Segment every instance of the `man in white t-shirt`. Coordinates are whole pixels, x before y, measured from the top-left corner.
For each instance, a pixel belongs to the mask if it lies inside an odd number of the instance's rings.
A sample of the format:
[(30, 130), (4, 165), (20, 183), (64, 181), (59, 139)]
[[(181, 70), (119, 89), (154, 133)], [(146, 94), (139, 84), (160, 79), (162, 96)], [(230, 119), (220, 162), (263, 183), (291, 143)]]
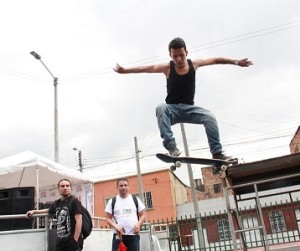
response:
[(116, 197), (109, 200), (107, 204), (105, 209), (106, 215), (106, 220), (109, 225), (114, 228), (114, 232), (112, 244), (112, 251), (117, 251), (120, 243), (120, 239), (121, 237), (123, 242), (127, 248), (127, 251), (139, 251), (139, 246), (140, 238), (139, 234), (141, 225), (142, 225), (145, 218), (145, 206), (137, 196), (136, 199), (129, 193), (129, 183), (126, 178), (122, 178), (117, 181), (117, 188), (119, 193)]

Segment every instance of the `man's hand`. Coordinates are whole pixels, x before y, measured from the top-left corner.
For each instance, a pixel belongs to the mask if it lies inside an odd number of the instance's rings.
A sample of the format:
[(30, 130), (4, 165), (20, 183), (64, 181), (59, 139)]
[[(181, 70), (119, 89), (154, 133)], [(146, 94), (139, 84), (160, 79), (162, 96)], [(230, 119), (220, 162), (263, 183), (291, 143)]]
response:
[(29, 219), (30, 218), (35, 214), (44, 214), (42, 213), (47, 214), (49, 211), (48, 207), (47, 209), (33, 210), (28, 211), (25, 216), (25, 218)]
[(30, 218), (33, 216), (34, 212), (34, 210), (30, 210), (32, 211), (28, 211), (25, 216), (25, 218), (29, 219)]
[(123, 228), (119, 226), (118, 226), (114, 229), (116, 230), (118, 235), (126, 234), (125, 233), (125, 232), (124, 228)]
[(254, 64), (252, 62), (247, 59), (249, 58), (243, 58), (245, 59), (238, 60), (238, 64), (236, 64), (242, 67), (250, 67), (248, 66), (252, 65)]
[(73, 249), (71, 250), (79, 250), (77, 251), (81, 250), (79, 247), (78, 239), (77, 242), (74, 238), (71, 242), (71, 245)]
[(124, 73), (125, 73), (125, 68), (121, 66), (118, 64), (116, 64), (116, 66), (112, 69), (116, 72), (121, 74)]
[(140, 230), (140, 225), (141, 224), (137, 223), (134, 228), (134, 234), (139, 234)]

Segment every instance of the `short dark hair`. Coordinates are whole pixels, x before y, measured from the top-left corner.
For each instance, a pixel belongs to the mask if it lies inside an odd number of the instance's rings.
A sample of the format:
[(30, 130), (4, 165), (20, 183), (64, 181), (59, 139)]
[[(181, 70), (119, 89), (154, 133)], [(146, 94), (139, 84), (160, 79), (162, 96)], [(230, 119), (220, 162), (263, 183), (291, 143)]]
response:
[(129, 182), (127, 178), (121, 178), (117, 180), (117, 188), (118, 186), (121, 181), (126, 181), (129, 185)]
[(174, 38), (169, 44), (168, 49), (170, 53), (171, 51), (171, 49), (175, 49), (184, 48), (186, 51), (186, 46), (185, 42), (182, 38), (178, 37), (176, 38)]
[(60, 184), (62, 181), (66, 181), (69, 182), (71, 188), (72, 186), (71, 181), (65, 178), (63, 179), (61, 179), (58, 183), (58, 189), (60, 185)]

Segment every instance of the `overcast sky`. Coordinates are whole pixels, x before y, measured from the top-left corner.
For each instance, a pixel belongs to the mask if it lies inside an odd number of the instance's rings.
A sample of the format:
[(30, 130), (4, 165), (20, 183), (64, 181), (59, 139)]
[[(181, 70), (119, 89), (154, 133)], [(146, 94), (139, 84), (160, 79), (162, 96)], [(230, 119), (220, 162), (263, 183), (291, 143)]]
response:
[[(118, 75), (112, 69), (116, 63), (126, 66), (167, 62), (169, 58), (167, 48), (169, 41), (176, 37), (185, 38), (189, 59), (220, 56), (238, 59), (248, 57), (255, 64), (248, 69), (229, 65), (208, 66), (198, 69), (195, 103), (212, 111), (216, 116), (219, 124), (222, 142), (227, 153), (246, 161), (251, 161), (289, 154), (289, 144), (300, 123), (299, 102), (300, 80), (300, 0), (249, 0), (191, 0), (187, 1), (171, 0), (50, 0), (12, 0), (0, 2), (1, 43), (0, 52), (0, 68), (1, 86), (0, 99), (1, 113), (0, 136), (0, 159), (27, 150), (32, 151), (54, 160), (54, 97), (53, 79), (40, 62), (29, 54), (33, 50), (40, 54), (44, 63), (58, 80), (58, 103), (60, 163), (76, 168), (77, 153), (71, 149), (75, 147), (82, 150), (84, 164), (90, 173), (100, 173), (104, 163), (124, 163), (120, 160), (133, 158), (134, 166), (134, 136), (138, 139), (142, 166), (161, 165), (165, 163), (151, 161), (155, 153), (164, 151), (156, 123), (155, 110), (157, 105), (164, 102), (166, 91), (165, 76), (158, 74), (142, 74)], [(203, 126), (185, 125), (191, 156), (210, 157)], [(180, 126), (176, 125), (174, 130), (179, 148), (183, 149)]]

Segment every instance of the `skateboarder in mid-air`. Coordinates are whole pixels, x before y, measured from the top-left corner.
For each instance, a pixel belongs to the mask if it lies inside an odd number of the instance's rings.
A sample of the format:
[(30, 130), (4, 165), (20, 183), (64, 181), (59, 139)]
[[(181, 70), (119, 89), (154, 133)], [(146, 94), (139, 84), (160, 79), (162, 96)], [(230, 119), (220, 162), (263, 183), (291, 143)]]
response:
[(203, 108), (194, 105), (195, 83), (195, 72), (199, 67), (217, 64), (230, 64), (245, 67), (252, 65), (252, 62), (246, 58), (238, 60), (218, 57), (217, 58), (199, 59), (191, 60), (186, 58), (188, 53), (184, 40), (180, 38), (174, 38), (169, 44), (169, 54), (172, 60), (166, 63), (144, 66), (140, 66), (125, 68), (117, 64), (114, 69), (117, 73), (162, 73), (166, 76), (167, 84), (167, 91), (166, 104), (159, 105), (156, 109), (156, 113), (158, 124), (164, 147), (168, 150), (171, 156), (179, 156), (181, 152), (176, 145), (171, 126), (180, 123), (204, 124), (212, 158), (225, 160), (231, 158), (223, 153), (220, 139), (218, 125), (215, 116), (209, 111)]

